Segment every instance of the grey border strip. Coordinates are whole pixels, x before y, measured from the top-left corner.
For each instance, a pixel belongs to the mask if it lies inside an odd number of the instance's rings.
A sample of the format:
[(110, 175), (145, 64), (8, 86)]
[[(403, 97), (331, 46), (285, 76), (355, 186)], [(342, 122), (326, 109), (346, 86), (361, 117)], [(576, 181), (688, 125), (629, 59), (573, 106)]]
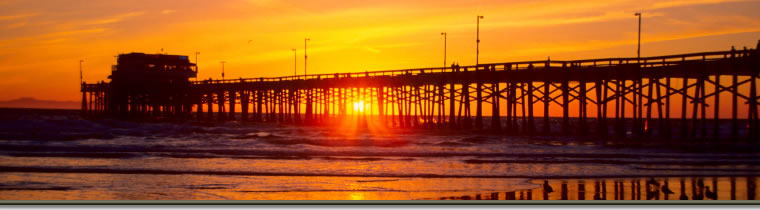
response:
[(760, 205), (760, 201), (752, 200), (571, 200), (533, 200), (529, 201), (501, 200), (428, 200), (418, 201), (396, 200), (358, 200), (354, 201), (340, 200), (335, 201), (327, 200), (315, 200), (311, 201), (305, 200), (268, 200), (264, 201), (250, 200), (217, 200), (213, 201), (205, 200), (127, 200), (123, 201), (113, 200), (7, 200), (0, 201), (0, 205)]

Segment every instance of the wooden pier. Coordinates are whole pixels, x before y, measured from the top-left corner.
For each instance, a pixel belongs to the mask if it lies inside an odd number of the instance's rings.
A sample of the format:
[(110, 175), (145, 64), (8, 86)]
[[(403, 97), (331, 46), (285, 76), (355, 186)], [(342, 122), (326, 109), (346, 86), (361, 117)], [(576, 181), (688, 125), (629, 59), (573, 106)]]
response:
[(110, 83), (82, 84), (82, 111), (86, 117), (115, 117), (125, 119), (177, 119), (182, 120), (266, 122), (311, 125), (332, 125), (352, 121), (361, 126), (377, 126), (385, 128), (417, 128), (463, 130), (486, 130), (507, 135), (543, 135), (604, 136), (693, 139), (745, 138), (756, 139), (759, 134), (757, 83), (760, 70), (760, 50), (743, 48), (738, 50), (636, 58), (614, 58), (562, 61), (552, 60), (483, 64), (475, 66), (459, 66), (350, 73), (318, 74), (282, 77), (187, 81), (187, 85), (177, 85), (167, 88), (137, 92), (120, 90), (133, 87), (122, 84), (120, 88)]

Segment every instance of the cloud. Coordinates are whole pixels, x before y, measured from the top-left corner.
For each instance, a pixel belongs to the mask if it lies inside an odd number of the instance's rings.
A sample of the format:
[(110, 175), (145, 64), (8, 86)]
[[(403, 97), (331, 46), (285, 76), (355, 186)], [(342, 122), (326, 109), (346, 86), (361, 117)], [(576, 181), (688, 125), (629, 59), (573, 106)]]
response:
[(25, 46), (31, 42), (33, 42), (36, 44), (47, 44), (58, 43), (71, 39), (64, 39), (64, 37), (68, 37), (78, 35), (90, 34), (94, 34), (101, 33), (108, 30), (105, 28), (92, 28), (90, 29), (86, 29), (70, 30), (53, 32), (34, 36), (27, 36), (19, 37), (11, 39), (0, 40), (0, 49), (7, 50), (11, 48), (25, 48)]
[(379, 49), (371, 47), (366, 47), (366, 50), (372, 53), (373, 53), (377, 54), (381, 52)]
[(696, 5), (713, 4), (727, 3), (734, 2), (742, 2), (747, 0), (675, 0), (673, 1), (659, 1), (653, 4), (649, 9), (659, 9), (690, 6)]
[(27, 18), (37, 16), (40, 14), (36, 13), (27, 13), (25, 14), (12, 15), (4, 16), (0, 16), (0, 21), (17, 20), (15, 19)]
[[(635, 45), (637, 40), (622, 39), (620, 40), (616, 40), (602, 41), (598, 40), (575, 42), (561, 44), (557, 43), (541, 44), (534, 45), (523, 49), (517, 49), (513, 51), (513, 55), (521, 55), (526, 56), (537, 55), (541, 55), (572, 52), (578, 52), (598, 50), (628, 45)], [(760, 27), (749, 27), (745, 28), (738, 28), (719, 30), (686, 33), (665, 35), (661, 35), (648, 38), (642, 39), (642, 43), (650, 43), (670, 41), (695, 38), (716, 36), (732, 34), (736, 34), (752, 32), (760, 32)]]
[(13, 77), (0, 79), (0, 85), (5, 86), (15, 86), (25, 84), (29, 82), (29, 80), (28, 79), (16, 76), (17, 77)]
[(70, 38), (52, 38), (54, 39), (49, 39), (40, 41), (40, 43), (45, 44), (53, 44), (60, 43), (71, 40)]
[(655, 37), (646, 41), (642, 40), (642, 43), (651, 42), (667, 41), (687, 39), (694, 38), (703, 37), (724, 35), (731, 34), (735, 34), (753, 32), (760, 32), (760, 27), (756, 26), (757, 27), (735, 28), (720, 30), (703, 31), (697, 32), (688, 33), (672, 35), (662, 36)]
[(272, 6), (277, 2), (274, 0), (247, 0), (247, 2), (256, 6), (263, 7), (268, 7)]
[(24, 21), (22, 22), (21, 22), (10, 24), (6, 27), (9, 29), (13, 29), (22, 27), (28, 23), (28, 21)]
[[(503, 27), (542, 27), (554, 25), (576, 24), (583, 23), (590, 23), (608, 21), (618, 20), (631, 19), (633, 15), (628, 12), (613, 12), (605, 13), (601, 15), (593, 15), (580, 17), (570, 18), (541, 18), (522, 20), (509, 21), (505, 21), (493, 24), (489, 24), (490, 26)], [(665, 16), (661, 13), (651, 12), (646, 14), (647, 18)]]
[(62, 31), (45, 34), (40, 37), (57, 37), (75, 35), (98, 33), (100, 33), (106, 31), (106, 29), (104, 28), (94, 28), (90, 29), (82, 29), (76, 30)]
[(131, 13), (126, 13), (109, 17), (107, 18), (97, 20), (88, 22), (83, 25), (97, 25), (113, 23), (119, 22), (132, 17), (140, 16), (144, 14), (144, 12), (129, 12)]
[(167, 15), (165, 14), (170, 14), (176, 12), (175, 10), (165, 9), (167, 10), (163, 10), (162, 9), (161, 14)]

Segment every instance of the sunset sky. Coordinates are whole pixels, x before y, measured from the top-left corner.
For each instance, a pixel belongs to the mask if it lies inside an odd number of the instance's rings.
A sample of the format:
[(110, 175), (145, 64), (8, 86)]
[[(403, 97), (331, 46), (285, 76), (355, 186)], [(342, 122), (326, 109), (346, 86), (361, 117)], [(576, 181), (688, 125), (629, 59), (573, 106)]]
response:
[(266, 0), (194, 1), (108, 1), (0, 0), (0, 100), (28, 97), (50, 100), (79, 100), (79, 60), (84, 60), (84, 80), (88, 82), (106, 80), (117, 54), (133, 52), (158, 53), (163, 48), (165, 53), (188, 55), (193, 62), (195, 52), (199, 52), (199, 78), (221, 78), (221, 61), (225, 61), (226, 78), (284, 76), (293, 74), (293, 47), (298, 49), (298, 73), (303, 74), (304, 38), (310, 38), (308, 67), (309, 73), (328, 73), (442, 66), (443, 59), (443, 31), (448, 33), (448, 62), (458, 62), (462, 65), (472, 65), (475, 61), (476, 15), (484, 15), (480, 27), (480, 63), (546, 59), (550, 55), (552, 60), (610, 57), (636, 57), (637, 12), (643, 12), (642, 56), (727, 50), (732, 46), (755, 48), (760, 37), (760, 1), (687, 0), (661, 1), (614, 0), (600, 1), (450, 1), (429, 0), (425, 1), (288, 1)]

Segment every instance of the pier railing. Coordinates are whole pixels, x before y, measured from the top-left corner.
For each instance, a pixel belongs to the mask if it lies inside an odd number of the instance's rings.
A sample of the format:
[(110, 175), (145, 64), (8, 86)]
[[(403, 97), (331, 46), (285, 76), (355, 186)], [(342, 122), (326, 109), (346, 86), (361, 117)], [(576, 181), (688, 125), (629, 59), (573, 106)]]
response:
[(449, 67), (435, 67), (372, 71), (340, 73), (315, 74), (274, 77), (245, 78), (220, 80), (220, 79), (203, 80), (193, 81), (192, 84), (225, 84), (244, 83), (267, 82), (294, 81), (316, 79), (345, 78), (409, 75), (414, 75), (421, 74), (484, 70), (491, 71), (510, 71), (525, 70), (543, 68), (557, 68), (573, 66), (578, 67), (612, 67), (622, 65), (637, 65), (643, 68), (676, 65), (691, 61), (711, 61), (724, 60), (730, 58), (749, 56), (750, 50), (745, 49), (738, 51), (721, 51), (659, 56), (637, 58), (633, 57), (572, 60), (565, 61), (561, 60), (545, 60), (514, 62), (500, 63), (486, 63), (477, 65), (461, 66), (457, 69)]

